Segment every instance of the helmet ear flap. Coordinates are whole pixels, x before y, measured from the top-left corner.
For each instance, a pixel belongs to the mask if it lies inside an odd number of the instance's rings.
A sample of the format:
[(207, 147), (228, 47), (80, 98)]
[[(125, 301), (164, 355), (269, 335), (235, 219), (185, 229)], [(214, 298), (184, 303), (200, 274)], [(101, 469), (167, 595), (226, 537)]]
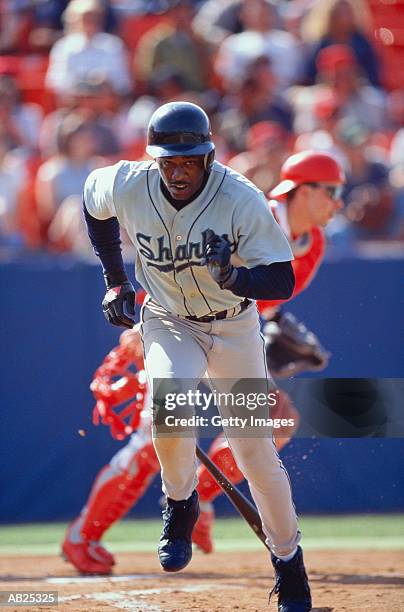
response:
[(215, 155), (215, 151), (213, 148), (213, 150), (206, 154), (205, 153), (204, 160), (204, 166), (207, 173), (209, 173), (210, 172), (214, 161)]

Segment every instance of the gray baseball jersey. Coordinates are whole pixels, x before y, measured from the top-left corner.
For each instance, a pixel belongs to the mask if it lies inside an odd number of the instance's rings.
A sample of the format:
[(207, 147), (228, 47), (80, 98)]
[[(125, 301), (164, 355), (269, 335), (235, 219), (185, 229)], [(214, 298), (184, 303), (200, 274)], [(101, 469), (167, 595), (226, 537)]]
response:
[(89, 176), (83, 189), (87, 211), (94, 217), (101, 220), (116, 216), (121, 226), (125, 228), (135, 247), (136, 255), (135, 271), (137, 280), (156, 302), (170, 312), (183, 316), (203, 316), (234, 307), (240, 302), (240, 298), (228, 290), (222, 290), (209, 274), (203, 259), (207, 230), (212, 229), (216, 234), (226, 237), (231, 243), (233, 265), (251, 267), (292, 260), (293, 256), (288, 241), (274, 218), (263, 193), (243, 176), (218, 162), (214, 162), (206, 185), (200, 195), (178, 212), (165, 197), (160, 186), (160, 176), (157, 164), (149, 161), (143, 162), (121, 161), (115, 165), (95, 170)]

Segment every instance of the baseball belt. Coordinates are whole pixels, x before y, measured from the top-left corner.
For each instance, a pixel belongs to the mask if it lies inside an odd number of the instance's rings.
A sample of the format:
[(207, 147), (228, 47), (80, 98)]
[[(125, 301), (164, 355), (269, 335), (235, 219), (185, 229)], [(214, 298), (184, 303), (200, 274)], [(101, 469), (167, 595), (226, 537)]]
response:
[(184, 317), (188, 320), (199, 322), (210, 322), (214, 320), (219, 320), (228, 319), (238, 315), (244, 311), (251, 304), (251, 300), (246, 298), (234, 307), (226, 310), (221, 311), (215, 314), (203, 316), (204, 317), (188, 316)]

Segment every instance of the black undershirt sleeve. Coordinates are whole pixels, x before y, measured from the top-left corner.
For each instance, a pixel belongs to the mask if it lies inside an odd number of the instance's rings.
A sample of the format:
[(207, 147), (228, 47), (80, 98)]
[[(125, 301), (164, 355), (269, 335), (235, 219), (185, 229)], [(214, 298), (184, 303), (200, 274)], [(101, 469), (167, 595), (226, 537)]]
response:
[(235, 283), (228, 289), (238, 296), (261, 300), (289, 299), (293, 293), (295, 282), (294, 272), (290, 261), (285, 262), (276, 262), (269, 265), (261, 265), (248, 269), (244, 267), (237, 267), (238, 274)]
[(99, 220), (91, 216), (83, 202), (84, 215), (90, 240), (94, 248), (95, 253), (99, 257), (103, 267), (104, 278), (108, 288), (120, 285), (128, 280), (122, 257), (119, 223), (117, 217), (112, 217), (105, 220)]

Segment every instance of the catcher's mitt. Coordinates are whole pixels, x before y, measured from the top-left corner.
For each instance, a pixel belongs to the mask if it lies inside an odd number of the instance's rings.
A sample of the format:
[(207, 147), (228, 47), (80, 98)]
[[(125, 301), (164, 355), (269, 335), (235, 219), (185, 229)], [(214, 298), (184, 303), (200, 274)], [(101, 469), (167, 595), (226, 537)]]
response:
[(321, 371), (328, 365), (330, 354), (323, 348), (315, 334), (308, 330), (303, 323), (298, 321), (295, 316), (290, 313), (281, 313), (276, 320), (271, 320), (266, 323), (263, 329), (266, 345), (266, 357), (269, 370), (274, 377), (283, 378), (294, 376), (304, 371)]

